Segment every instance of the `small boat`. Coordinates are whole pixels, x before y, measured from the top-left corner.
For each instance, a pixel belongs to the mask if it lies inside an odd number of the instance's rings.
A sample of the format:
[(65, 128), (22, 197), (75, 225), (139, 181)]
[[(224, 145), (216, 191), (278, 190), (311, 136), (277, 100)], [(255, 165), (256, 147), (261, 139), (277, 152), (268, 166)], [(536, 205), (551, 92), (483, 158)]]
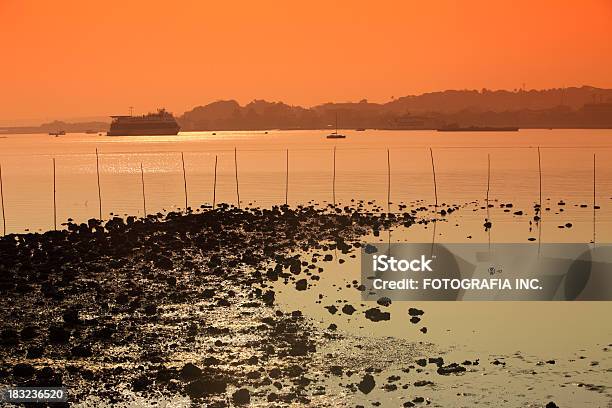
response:
[(366, 130), (365, 128), (359, 128), (355, 129), (355, 131), (362, 132)]
[(336, 112), (336, 121), (335, 126), (336, 124), (336, 130), (332, 133), (326, 136), (327, 139), (342, 139), (346, 138), (346, 136), (338, 133), (338, 116)]
[(61, 135), (65, 135), (67, 133), (63, 130), (57, 130), (59, 131), (54, 131), (47, 133), (51, 136), (53, 136), (57, 137)]

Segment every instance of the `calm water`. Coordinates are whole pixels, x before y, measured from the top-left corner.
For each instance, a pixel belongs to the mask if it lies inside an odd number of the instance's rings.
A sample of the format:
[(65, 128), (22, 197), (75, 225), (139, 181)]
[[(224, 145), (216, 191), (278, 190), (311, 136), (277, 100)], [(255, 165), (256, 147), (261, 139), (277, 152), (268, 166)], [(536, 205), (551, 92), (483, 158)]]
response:
[[(545, 208), (541, 234), (542, 241), (589, 242), (593, 236), (593, 156), (596, 152), (596, 229), (598, 242), (612, 242), (612, 130), (527, 130), (516, 133), (440, 133), (428, 131), (395, 132), (387, 131), (346, 132), (347, 140), (326, 140), (324, 131), (212, 132), (187, 133), (172, 137), (113, 137), (73, 134), (57, 138), (44, 135), (10, 135), (0, 139), (0, 162), (2, 166), (8, 232), (46, 230), (53, 227), (53, 179), (52, 158), (56, 159), (58, 220), (85, 220), (98, 215), (95, 148), (99, 151), (103, 213), (143, 215), (140, 165), (143, 164), (148, 213), (184, 207), (181, 151), (184, 155), (190, 207), (212, 202), (215, 156), (218, 160), (217, 202), (236, 203), (234, 147), (237, 151), (239, 187), (242, 205), (270, 206), (285, 202), (286, 149), (289, 149), (289, 205), (312, 202), (324, 205), (333, 199), (333, 150), (336, 146), (336, 201), (345, 204), (357, 199), (372, 200), (385, 208), (387, 200), (387, 147), (390, 153), (392, 211), (398, 211), (398, 202), (419, 206), (435, 201), (429, 147), (433, 149), (439, 203), (467, 204), (445, 222), (436, 224), (436, 242), (464, 242), (469, 235), (473, 241), (524, 242), (540, 232), (528, 223), (533, 215), (533, 204), (539, 201), (538, 145), (541, 149), (543, 203)], [(362, 304), (357, 291), (342, 288), (359, 276), (358, 260), (347, 258), (345, 264), (330, 264), (315, 289), (299, 293), (278, 282), (278, 300), (286, 310), (300, 309), (323, 329), (334, 322), (347, 339), (335, 353), (351, 355), (366, 341), (388, 341), (390, 353), (398, 353), (403, 341), (430, 341), (448, 361), (481, 358), (484, 363), (500, 356), (507, 360), (509, 369), (499, 370), (485, 363), (484, 372), (459, 378), (437, 378), (435, 391), (425, 393), (444, 405), (455, 405), (458, 392), (474, 393), (458, 406), (498, 406), (499, 395), (508, 395), (513, 406), (528, 406), (535, 401), (546, 401), (552, 394), (557, 403), (578, 403), (582, 406), (604, 406), (611, 396), (577, 387), (579, 382), (609, 385), (609, 353), (603, 351), (612, 336), (608, 302), (423, 302), (415, 304), (396, 302), (391, 306), (392, 321), (371, 324), (360, 314), (351, 319), (341, 315), (332, 316), (322, 307), (342, 299), (356, 306)], [(433, 229), (421, 225), (382, 234), (369, 240), (426, 242), (432, 238)], [(494, 226), (489, 237), (482, 227), (486, 213), (481, 208), (487, 194), (487, 155), (491, 162), (490, 200), (497, 200), (491, 214)], [(407, 321), (407, 307), (422, 307), (429, 332), (425, 336)], [(392, 393), (377, 392), (371, 397), (392, 405), (399, 405)], [(376, 367), (389, 359), (388, 352), (363, 360)], [(402, 363), (398, 357), (381, 376), (401, 373)], [(557, 365), (538, 367), (535, 362), (555, 358)], [(498, 204), (511, 202), (515, 206), (507, 213)], [(539, 386), (533, 388), (533, 369), (537, 369)], [(557, 227), (568, 222), (574, 224), (571, 229)], [(345, 391), (338, 388), (336, 395), (342, 400)], [(514, 216), (515, 210), (523, 210), (526, 215)], [(592, 361), (601, 362), (601, 366), (590, 367)]]
[(434, 201), (433, 181), (429, 146), (433, 149), (440, 203), (461, 203), (485, 199), (487, 183), (487, 154), (491, 160), (490, 199), (521, 204), (530, 209), (539, 196), (538, 161), (537, 146), (541, 146), (543, 198), (564, 199), (570, 205), (582, 203), (590, 205), (572, 216), (575, 222), (590, 221), (592, 217), (593, 185), (593, 153), (597, 152), (597, 185), (598, 223), (610, 221), (610, 199), (612, 195), (612, 130), (523, 130), (517, 133), (440, 133), (433, 131), (345, 131), (349, 138), (342, 140), (327, 140), (323, 131), (216, 132), (195, 132), (166, 137), (112, 137), (72, 133), (62, 137), (43, 135), (5, 135), (0, 138), (0, 162), (2, 166), (7, 232), (48, 230), (53, 227), (53, 179), (52, 158), (56, 159), (56, 188), (58, 224), (70, 218), (80, 221), (99, 216), (95, 149), (99, 151), (103, 218), (115, 214), (143, 215), (142, 191), (140, 169), (142, 162), (148, 213), (184, 208), (181, 152), (184, 152), (188, 191), (188, 204), (194, 208), (212, 202), (215, 155), (218, 159), (217, 202), (237, 203), (234, 158), (234, 147), (237, 151), (239, 188), (242, 205), (268, 206), (285, 202), (286, 149), (289, 149), (289, 178), (288, 201), (293, 205), (313, 201), (322, 205), (332, 201), (333, 150), (336, 146), (336, 202), (349, 203), (351, 199), (375, 200), (386, 207), (387, 195), (387, 147), (390, 152), (391, 202)]

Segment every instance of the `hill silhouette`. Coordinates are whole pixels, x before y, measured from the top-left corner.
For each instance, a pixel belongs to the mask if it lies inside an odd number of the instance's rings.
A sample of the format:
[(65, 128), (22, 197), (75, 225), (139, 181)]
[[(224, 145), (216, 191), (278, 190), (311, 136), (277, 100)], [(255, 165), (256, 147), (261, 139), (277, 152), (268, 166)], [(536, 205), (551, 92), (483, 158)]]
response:
[[(398, 97), (386, 103), (371, 103), (364, 99), (358, 102), (328, 103), (317, 105), (309, 108), (262, 100), (255, 100), (243, 106), (234, 100), (222, 100), (196, 107), (177, 117), (182, 131), (247, 130), (282, 129), (325, 129), (335, 125), (337, 115), (339, 128), (414, 129), (435, 129), (449, 125), (464, 126), (506, 126), (526, 128), (612, 128), (612, 89), (605, 89), (588, 86), (539, 90), (450, 90)], [(109, 124), (101, 122), (69, 123), (56, 121), (33, 127), (0, 128), (2, 133), (31, 133), (55, 131), (61, 129), (71, 132), (82, 132), (86, 130), (107, 131)]]
[(320, 129), (329, 127), (335, 123), (336, 113), (339, 118), (339, 128), (432, 129), (451, 124), (469, 126), (566, 127), (612, 127), (612, 90), (584, 86), (543, 90), (479, 90), (451, 90), (401, 97), (386, 103), (371, 103), (365, 100), (354, 103), (327, 103), (308, 108), (288, 105), (282, 102), (271, 102), (256, 100), (242, 107), (234, 100), (217, 101), (204, 106), (198, 106), (178, 117), (182, 130), (250, 130), (273, 129)]

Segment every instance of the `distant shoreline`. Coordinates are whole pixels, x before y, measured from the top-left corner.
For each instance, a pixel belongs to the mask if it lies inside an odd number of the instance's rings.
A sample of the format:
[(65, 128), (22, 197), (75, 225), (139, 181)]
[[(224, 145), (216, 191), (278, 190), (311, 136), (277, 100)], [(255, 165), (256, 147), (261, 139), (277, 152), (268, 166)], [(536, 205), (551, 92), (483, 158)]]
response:
[[(204, 129), (179, 131), (179, 134), (199, 132), (259, 132), (282, 131), (326, 131), (330, 128), (237, 128), (235, 129)], [(520, 130), (606, 130), (612, 129), (612, 125), (608, 126), (576, 127), (516, 127)], [(40, 134), (47, 134), (50, 132), (45, 130), (9, 129), (0, 129), (0, 136)], [(366, 131), (438, 131), (440, 128), (365, 128)], [(485, 131), (472, 131), (467, 129), (458, 131), (447, 131), (443, 133), (468, 133), (472, 132), (485, 133), (492, 133), (499, 132), (493, 129)], [(106, 137), (107, 130), (91, 132), (91, 136), (98, 136), (99, 133), (103, 133)], [(348, 127), (344, 128), (339, 128), (340, 131), (357, 131), (357, 128)], [(86, 134), (86, 131), (67, 131), (66, 134)]]

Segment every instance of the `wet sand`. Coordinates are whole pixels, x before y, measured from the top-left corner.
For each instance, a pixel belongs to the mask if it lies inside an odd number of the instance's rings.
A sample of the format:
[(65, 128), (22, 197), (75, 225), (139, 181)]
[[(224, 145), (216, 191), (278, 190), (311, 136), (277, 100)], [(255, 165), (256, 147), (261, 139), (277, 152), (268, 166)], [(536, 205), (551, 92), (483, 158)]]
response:
[[(1, 339), (0, 383), (15, 385), (64, 385), (69, 389), (71, 403), (84, 406), (152, 406), (228, 406), (235, 405), (272, 406), (302, 405), (323, 406), (500, 406), (500, 401), (513, 406), (606, 406), (611, 400), (609, 378), (609, 344), (593, 343), (573, 354), (552, 348), (546, 359), (501, 346), (498, 351), (465, 346), (462, 339), (440, 341), (439, 333), (449, 329), (430, 316), (427, 303), (416, 305), (383, 302), (358, 302), (359, 284), (351, 275), (360, 244), (367, 239), (384, 239), (385, 231), (430, 231), (432, 211), (427, 205), (389, 216), (374, 205), (355, 204), (349, 207), (329, 208), (302, 207), (241, 210), (225, 205), (213, 211), (206, 209), (185, 215), (173, 212), (141, 220), (116, 218), (104, 223), (68, 224), (66, 230), (41, 234), (8, 235), (0, 240)], [(610, 323), (600, 322), (598, 331), (610, 333)], [(438, 223), (450, 223), (452, 216), (439, 214)], [(469, 205), (461, 205), (455, 211), (471, 211)]]

